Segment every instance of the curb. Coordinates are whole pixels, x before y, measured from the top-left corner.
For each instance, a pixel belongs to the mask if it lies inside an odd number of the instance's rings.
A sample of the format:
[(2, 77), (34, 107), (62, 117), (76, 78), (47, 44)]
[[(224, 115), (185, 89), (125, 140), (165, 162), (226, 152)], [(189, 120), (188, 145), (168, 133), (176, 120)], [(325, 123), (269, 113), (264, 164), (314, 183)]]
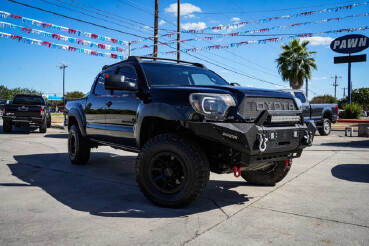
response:
[(369, 123), (369, 120), (365, 120), (349, 119), (340, 119), (342, 120), (338, 120), (337, 122), (342, 123)]

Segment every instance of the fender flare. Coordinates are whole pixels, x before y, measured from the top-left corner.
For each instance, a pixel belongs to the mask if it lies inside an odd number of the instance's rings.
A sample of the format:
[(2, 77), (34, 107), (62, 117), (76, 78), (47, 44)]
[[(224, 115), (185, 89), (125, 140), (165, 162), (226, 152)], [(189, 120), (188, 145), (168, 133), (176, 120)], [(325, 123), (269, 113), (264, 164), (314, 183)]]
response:
[(87, 137), (86, 129), (85, 128), (85, 123), (84, 125), (85, 121), (86, 123), (84, 115), (81, 111), (81, 110), (74, 108), (72, 108), (68, 110), (68, 120), (67, 125), (69, 130), (69, 119), (70, 117), (74, 117), (76, 120), (78, 124), (78, 126), (81, 132), (82, 136)]
[(331, 109), (329, 108), (324, 108), (322, 112), (322, 121), (323, 121), (325, 117), (324, 117), (326, 114), (330, 116), (331, 117), (328, 117), (328, 119), (330, 118), (333, 119), (333, 113)]
[(146, 117), (153, 117), (160, 118), (165, 120), (178, 121), (183, 121), (185, 120), (185, 116), (181, 113), (172, 105), (164, 103), (153, 103), (145, 104), (141, 103), (138, 107), (135, 126), (134, 135), (138, 147), (140, 146), (140, 142), (141, 128), (143, 122)]

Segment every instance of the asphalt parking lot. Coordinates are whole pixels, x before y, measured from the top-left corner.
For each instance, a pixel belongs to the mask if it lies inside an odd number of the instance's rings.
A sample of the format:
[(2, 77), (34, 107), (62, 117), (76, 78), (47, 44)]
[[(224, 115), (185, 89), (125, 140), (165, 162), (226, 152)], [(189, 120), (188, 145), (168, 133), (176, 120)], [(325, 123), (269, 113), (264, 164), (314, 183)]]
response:
[(207, 188), (202, 196), (188, 207), (183, 209), (165, 209), (154, 206), (145, 199), (136, 185), (134, 172), (135, 154), (104, 147), (93, 150), (89, 164), (85, 166), (73, 166), (68, 162), (66, 141), (67, 134), (63, 129), (52, 128), (45, 134), (23, 128), (15, 130), (13, 134), (4, 134), (0, 128), (0, 245), (204, 245), (369, 245), (369, 138), (344, 137), (334, 132), (331, 136), (326, 137), (316, 136), (313, 146), (305, 151), (300, 159), (295, 160), (290, 173), (285, 179), (274, 187), (263, 187), (251, 186), (241, 179), (235, 178), (232, 174), (222, 175), (212, 174)]

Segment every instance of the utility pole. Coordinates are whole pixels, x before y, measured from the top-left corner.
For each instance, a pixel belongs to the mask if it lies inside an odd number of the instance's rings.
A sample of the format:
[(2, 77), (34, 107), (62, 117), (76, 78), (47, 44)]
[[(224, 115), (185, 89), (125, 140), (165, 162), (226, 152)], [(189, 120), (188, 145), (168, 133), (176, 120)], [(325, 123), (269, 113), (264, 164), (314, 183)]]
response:
[(340, 88), (343, 89), (343, 98), (345, 98), (346, 94), (346, 88)]
[(62, 95), (63, 103), (63, 109), (65, 109), (65, 68), (69, 67), (68, 66), (62, 63), (61, 63), (56, 67), (60, 67), (58, 68), (63, 69), (63, 97)]
[(337, 86), (340, 84), (337, 84), (337, 79), (340, 78), (341, 78), (341, 76), (339, 77), (336, 75), (334, 77), (330, 77), (335, 79), (335, 80), (333, 84), (334, 88), (334, 97), (337, 98), (336, 93)]
[(156, 57), (157, 57), (158, 49), (157, 44), (158, 46), (158, 22), (159, 6), (159, 0), (155, 0), (155, 11), (154, 28), (154, 47), (153, 56)]
[(180, 57), (180, 0), (178, 0), (177, 3), (177, 60), (179, 63)]
[(128, 51), (128, 56), (131, 56), (131, 42), (128, 42), (128, 48), (129, 46)]
[(305, 82), (306, 86), (306, 98), (308, 101), (308, 80), (306, 77), (306, 84)]

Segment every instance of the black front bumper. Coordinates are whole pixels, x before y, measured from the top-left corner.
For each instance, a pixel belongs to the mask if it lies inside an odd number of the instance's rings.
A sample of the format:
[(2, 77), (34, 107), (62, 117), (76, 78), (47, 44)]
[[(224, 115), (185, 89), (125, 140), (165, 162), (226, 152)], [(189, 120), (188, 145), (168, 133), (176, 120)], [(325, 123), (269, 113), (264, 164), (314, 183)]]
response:
[[(240, 123), (218, 122), (188, 122), (188, 127), (195, 135), (223, 145), (233, 150), (233, 152), (239, 152), (240, 157), (239, 159), (240, 165), (247, 166), (251, 164), (271, 162), (295, 158), (300, 157), (302, 151), (305, 147), (310, 146), (315, 135), (316, 127), (313, 122), (306, 124), (296, 124), (292, 126), (266, 126), (253, 123)], [(266, 143), (265, 150), (260, 150), (260, 136), (268, 139)]]

